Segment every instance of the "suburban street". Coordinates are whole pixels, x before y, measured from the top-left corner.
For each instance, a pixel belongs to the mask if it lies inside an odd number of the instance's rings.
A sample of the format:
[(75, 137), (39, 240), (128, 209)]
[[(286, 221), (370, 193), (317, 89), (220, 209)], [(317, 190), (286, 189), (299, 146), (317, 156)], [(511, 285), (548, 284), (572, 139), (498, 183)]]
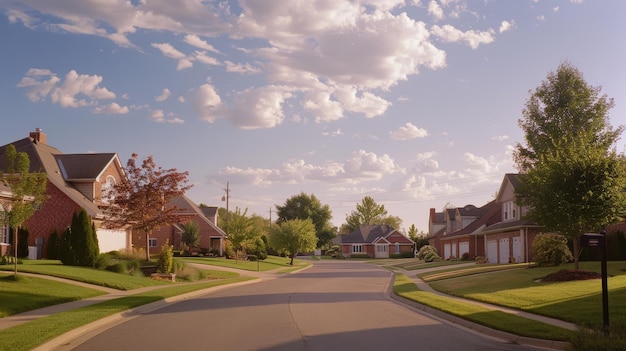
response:
[(304, 350), (308, 351), (329, 350), (467, 350), (538, 350), (530, 347), (511, 344), (470, 332), (422, 313), (388, 298), (385, 293), (392, 273), (377, 266), (357, 262), (335, 261), (316, 261), (312, 267), (293, 274), (278, 275), (276, 279), (265, 279), (261, 282), (219, 289), (198, 297), (175, 303), (108, 328), (103, 328), (99, 334), (87, 336), (63, 346), (63, 350), (207, 350)]

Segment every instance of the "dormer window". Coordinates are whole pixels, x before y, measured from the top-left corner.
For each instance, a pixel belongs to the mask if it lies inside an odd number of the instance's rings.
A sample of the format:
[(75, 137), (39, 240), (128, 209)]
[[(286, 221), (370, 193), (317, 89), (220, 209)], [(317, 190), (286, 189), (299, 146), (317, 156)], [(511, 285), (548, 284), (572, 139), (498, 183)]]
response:
[(106, 177), (106, 181), (102, 184), (101, 191), (101, 196), (102, 202), (107, 203), (109, 203), (112, 199), (111, 195), (110, 197), (110, 192), (114, 187), (116, 183), (115, 177), (114, 177), (110, 175)]
[(518, 213), (516, 204), (512, 201), (508, 201), (508, 202), (503, 203), (503, 221), (519, 219), (518, 218)]

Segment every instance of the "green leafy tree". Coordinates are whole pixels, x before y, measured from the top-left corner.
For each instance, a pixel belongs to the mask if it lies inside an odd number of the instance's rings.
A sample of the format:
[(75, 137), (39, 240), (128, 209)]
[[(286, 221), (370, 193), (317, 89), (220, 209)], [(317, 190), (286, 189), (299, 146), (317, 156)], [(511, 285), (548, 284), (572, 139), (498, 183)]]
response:
[[(0, 170), (0, 180), (11, 189), (11, 199), (2, 202), (3, 216), (11, 228), (13, 228), (14, 239), (13, 244), (15, 257), (18, 258), (18, 248), (19, 244), (18, 235), (18, 230), (35, 212), (38, 206), (42, 204), (47, 198), (46, 194), (47, 175), (42, 172), (31, 172), (30, 167), (30, 161), (26, 152), (17, 152), (15, 146), (11, 144), (5, 148), (6, 166), (6, 170)], [(15, 260), (14, 271), (14, 275), (17, 276), (17, 260)]]
[(304, 220), (310, 218), (315, 227), (315, 232), (318, 239), (317, 243), (318, 247), (325, 247), (330, 246), (332, 240), (336, 235), (336, 229), (331, 225), (332, 213), (328, 205), (323, 205), (319, 199), (314, 194), (308, 195), (303, 192), (286, 200), (285, 204), (281, 206), (276, 206), (278, 218), (276, 223), (280, 224), (290, 220), (299, 219)]
[(356, 210), (351, 212), (350, 214), (346, 216), (346, 222), (342, 227), (342, 231), (347, 232), (351, 232), (356, 230), (363, 225), (388, 225), (393, 228), (399, 229), (403, 221), (399, 217), (395, 216), (389, 215), (383, 204), (379, 205), (371, 196), (366, 196), (362, 199), (361, 203), (356, 205)]
[(184, 194), (192, 186), (188, 185), (188, 172), (178, 172), (175, 168), (165, 169), (156, 165), (152, 156), (148, 156), (139, 166), (137, 165), (138, 155), (134, 153), (127, 163), (125, 170), (127, 178), (115, 184), (108, 196), (113, 199), (112, 204), (109, 208), (109, 215), (105, 221), (106, 226), (115, 228), (130, 226), (133, 231), (139, 231), (144, 233), (146, 245), (146, 262), (150, 259), (149, 241), (151, 233), (162, 226), (186, 220), (188, 217), (180, 215), (178, 207), (168, 205), (169, 201), (176, 197)]
[(183, 231), (182, 235), (181, 240), (189, 249), (193, 249), (199, 245), (201, 237), (200, 236), (200, 226), (198, 222), (194, 221), (190, 221), (183, 224)]
[(613, 100), (604, 95), (600, 95), (600, 88), (588, 85), (579, 71), (569, 63), (562, 63), (555, 72), (549, 73), (546, 80), (533, 92), (522, 111), (523, 117), (518, 123), (525, 133), (526, 146), (518, 144), (514, 157), (521, 174), (520, 185), (516, 191), (521, 204), (529, 206), (528, 217), (542, 225), (545, 231), (559, 233), (573, 241), (575, 269), (579, 269), (580, 235), (586, 232), (596, 232), (623, 217), (626, 212), (626, 164), (624, 155), (617, 153), (614, 146), (624, 127), (613, 128), (608, 121), (608, 112), (613, 106)]
[(60, 259), (60, 237), (56, 229), (50, 234), (48, 241), (47, 252), (47, 257), (50, 259)]
[(234, 212), (230, 214), (229, 221), (229, 232), (228, 237), (233, 246), (234, 250), (238, 253), (243, 250), (244, 255), (250, 252), (248, 251), (256, 252), (260, 251), (259, 245), (262, 245), (261, 234), (260, 228), (256, 224), (253, 218), (247, 216), (247, 209), (242, 212), (238, 207)]
[(426, 262), (432, 262), (440, 259), (440, 257), (435, 247), (430, 245), (423, 245), (419, 250), (416, 257), (421, 260), (423, 260)]
[(295, 219), (286, 221), (272, 227), (270, 234), (270, 242), (272, 246), (281, 252), (283, 252), (290, 257), (290, 265), (293, 265), (293, 261), (297, 254), (303, 252), (309, 252), (314, 250), (317, 245), (317, 237), (315, 234), (315, 227), (311, 219)]

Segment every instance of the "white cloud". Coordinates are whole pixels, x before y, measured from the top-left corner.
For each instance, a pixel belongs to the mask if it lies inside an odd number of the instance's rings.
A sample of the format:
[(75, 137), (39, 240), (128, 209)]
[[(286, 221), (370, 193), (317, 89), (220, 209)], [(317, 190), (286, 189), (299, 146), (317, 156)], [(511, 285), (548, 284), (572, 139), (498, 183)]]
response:
[(163, 88), (162, 94), (156, 97), (155, 96), (155, 101), (160, 102), (167, 100), (167, 99), (171, 94), (170, 90), (166, 88), (164, 90)]
[(27, 95), (30, 100), (34, 102), (38, 102), (50, 97), (51, 102), (58, 104), (63, 107), (77, 107), (93, 105), (99, 100), (115, 99), (117, 95), (106, 88), (98, 86), (103, 80), (102, 76), (94, 75), (79, 75), (76, 71), (72, 70), (66, 74), (63, 81), (52, 72), (45, 69), (29, 69), (26, 75), (17, 85), (17, 87), (29, 88)]
[(213, 86), (209, 84), (203, 84), (191, 93), (191, 98), (193, 107), (195, 111), (200, 117), (202, 119), (212, 123), (220, 115), (222, 107), (222, 102), (220, 97)]
[(121, 106), (114, 102), (102, 107), (103, 106), (98, 106), (93, 109), (92, 112), (96, 114), (126, 114), (129, 112), (129, 108), (125, 106)]
[(494, 40), (494, 30), (490, 28), (486, 31), (481, 31), (469, 30), (465, 32), (461, 31), (450, 25), (441, 26), (435, 25), (431, 28), (431, 32), (436, 36), (439, 37), (446, 42), (457, 42), (462, 41), (468, 44), (472, 49), (476, 49), (479, 45), (492, 43)]
[(206, 51), (195, 51), (194, 54), (194, 60), (196, 60), (201, 63), (208, 65), (212, 65), (217, 66), (215, 65), (220, 65), (219, 61), (213, 57), (209, 56)]
[(409, 122), (408, 121), (405, 125), (394, 131), (390, 132), (390, 137), (395, 140), (408, 140), (412, 139), (421, 138), (428, 136), (428, 133), (426, 129), (416, 127), (416, 126)]
[(174, 48), (171, 44), (167, 43), (152, 43), (151, 46), (159, 50), (165, 56), (173, 59), (178, 60), (177, 70), (182, 70), (193, 67), (193, 58), (188, 58), (185, 54)]
[(158, 123), (177, 124), (183, 124), (185, 121), (177, 117), (172, 116), (168, 116), (171, 118), (166, 118), (166, 116), (163, 110), (158, 109), (151, 112), (150, 117), (153, 120)]
[(329, 131), (322, 132), (323, 137), (324, 136), (328, 136), (332, 137), (339, 136), (345, 134), (340, 130), (342, 129), (336, 129), (338, 130), (327, 132)]
[(226, 67), (226, 71), (229, 72), (239, 73), (246, 74), (254, 74), (261, 73), (260, 69), (256, 67), (254, 67), (248, 63), (244, 64), (236, 64), (230, 61), (225, 61)]
[(504, 20), (503, 22), (502, 20), (499, 30), (500, 34), (501, 33), (514, 29), (516, 26), (515, 21), (511, 20), (512, 21), (508, 21)]
[(221, 53), (211, 45), (205, 41), (203, 40), (197, 35), (189, 34), (191, 35), (186, 35), (184, 39), (184, 42), (188, 44), (201, 49), (210, 51), (216, 53)]
[(346, 174), (351, 178), (363, 180), (377, 180), (381, 179), (383, 175), (398, 172), (404, 172), (404, 170), (397, 166), (392, 158), (386, 154), (379, 156), (372, 152), (367, 152), (363, 150), (358, 151), (353, 153), (352, 158), (346, 161), (345, 166)]
[(504, 141), (510, 138), (509, 137), (508, 135), (502, 135), (500, 136), (495, 136), (490, 139), (500, 141)]
[(428, 13), (436, 20), (440, 20), (444, 18), (444, 15), (442, 7), (435, 0), (431, 0), (428, 5)]
[(233, 104), (228, 108), (228, 118), (236, 127), (244, 129), (271, 128), (281, 124), (284, 119), (283, 104), (286, 100), (292, 96), (290, 92), (279, 86), (266, 86), (261, 88), (251, 89), (235, 93), (233, 100)]

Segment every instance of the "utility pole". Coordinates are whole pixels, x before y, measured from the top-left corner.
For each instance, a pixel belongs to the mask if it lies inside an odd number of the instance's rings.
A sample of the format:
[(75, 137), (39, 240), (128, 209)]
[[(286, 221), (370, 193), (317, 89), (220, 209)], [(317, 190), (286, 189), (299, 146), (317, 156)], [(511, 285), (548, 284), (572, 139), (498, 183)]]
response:
[(226, 189), (224, 189), (226, 193), (225, 194), (222, 198), (223, 199), (221, 200), (226, 202), (226, 223), (225, 230), (226, 234), (228, 234), (229, 220), (229, 201), (230, 193), (229, 182), (227, 182), (227, 184)]

